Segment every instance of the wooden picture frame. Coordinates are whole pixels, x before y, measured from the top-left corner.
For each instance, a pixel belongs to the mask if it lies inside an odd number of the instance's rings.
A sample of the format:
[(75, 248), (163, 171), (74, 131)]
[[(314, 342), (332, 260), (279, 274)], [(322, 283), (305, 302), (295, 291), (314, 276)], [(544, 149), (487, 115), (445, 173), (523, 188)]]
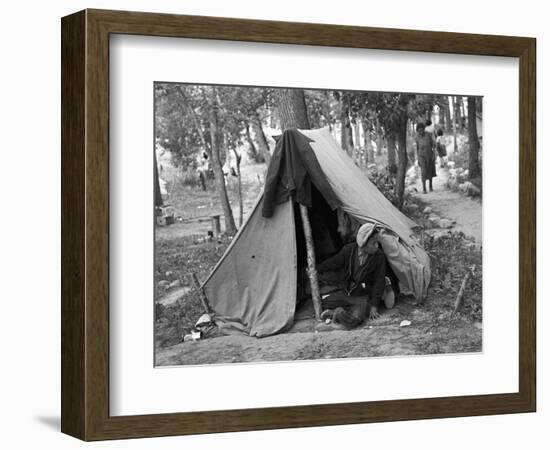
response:
[[(536, 411), (536, 125), (535, 113), (536, 39), (530, 38), (343, 26), (98, 10), (86, 10), (62, 18), (62, 356), (62, 432), (86, 440), (96, 440), (285, 428), (524, 412)], [(425, 52), (514, 57), (519, 58), (519, 167), (520, 171), (519, 208), (519, 391), (514, 393), (268, 408), (129, 416), (109, 416), (109, 35), (118, 33), (151, 36), (175, 37)]]

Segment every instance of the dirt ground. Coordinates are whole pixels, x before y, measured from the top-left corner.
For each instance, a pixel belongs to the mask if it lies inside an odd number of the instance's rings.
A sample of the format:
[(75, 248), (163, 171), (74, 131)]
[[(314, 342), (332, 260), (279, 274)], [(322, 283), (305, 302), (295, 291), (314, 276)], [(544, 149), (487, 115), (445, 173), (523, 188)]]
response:
[[(295, 323), (289, 331), (260, 339), (243, 335), (222, 336), (195, 342), (185, 342), (163, 349), (158, 349), (155, 356), (156, 365), (163, 366), (218, 364), (271, 361), (306, 360), (341, 358), (353, 358), (474, 352), (481, 351), (482, 328), (480, 322), (473, 322), (462, 316), (451, 318), (448, 312), (442, 311), (434, 318), (433, 309), (401, 300), (393, 310), (387, 311), (380, 319), (369, 321), (359, 328), (350, 331), (338, 330), (323, 331), (315, 330), (317, 324), (309, 307), (306, 312), (300, 311)], [(408, 326), (399, 326), (404, 319), (412, 323)]]
[(452, 229), (456, 231), (461, 231), (466, 235), (475, 238), (476, 244), (481, 245), (482, 239), (482, 207), (480, 199), (473, 199), (460, 193), (449, 190), (445, 185), (449, 177), (448, 169), (444, 168), (438, 168), (437, 171), (438, 176), (433, 179), (433, 192), (429, 192), (425, 195), (420, 193), (422, 189), (420, 180), (416, 185), (417, 191), (414, 195), (421, 201), (429, 205), (438, 216), (456, 221)]

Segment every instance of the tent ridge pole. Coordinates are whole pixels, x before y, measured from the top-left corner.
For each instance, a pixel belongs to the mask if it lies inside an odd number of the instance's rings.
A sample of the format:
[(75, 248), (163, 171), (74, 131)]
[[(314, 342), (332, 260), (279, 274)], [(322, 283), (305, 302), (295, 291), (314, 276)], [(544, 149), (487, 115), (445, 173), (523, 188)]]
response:
[(305, 205), (299, 204), (303, 228), (306, 244), (307, 255), (308, 273), (311, 288), (311, 292), (315, 314), (316, 319), (320, 321), (321, 311), (321, 300), (316, 267), (316, 262), (314, 246), (312, 232), (309, 218), (308, 209)]

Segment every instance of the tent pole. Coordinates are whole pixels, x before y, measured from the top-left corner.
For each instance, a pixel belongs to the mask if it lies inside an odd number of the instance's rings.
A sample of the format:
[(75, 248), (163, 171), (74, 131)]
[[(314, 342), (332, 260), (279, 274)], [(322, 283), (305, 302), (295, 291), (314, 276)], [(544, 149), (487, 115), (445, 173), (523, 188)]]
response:
[(299, 204), (304, 234), (306, 242), (308, 272), (315, 315), (316, 319), (320, 321), (321, 311), (321, 300), (317, 275), (315, 253), (311, 228), (307, 207), (301, 204)]

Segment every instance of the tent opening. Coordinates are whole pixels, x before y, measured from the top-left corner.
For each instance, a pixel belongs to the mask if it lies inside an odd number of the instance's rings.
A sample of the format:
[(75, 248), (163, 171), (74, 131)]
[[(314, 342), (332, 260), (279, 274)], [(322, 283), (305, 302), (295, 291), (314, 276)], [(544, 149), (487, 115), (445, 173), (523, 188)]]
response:
[[(308, 209), (309, 217), (313, 236), (316, 259), (317, 263), (321, 262), (337, 253), (346, 242), (343, 241), (338, 230), (339, 226), (337, 210), (332, 210), (318, 189), (312, 183), (311, 190), (312, 207)], [(308, 282), (308, 278), (306, 274), (307, 262), (307, 253), (305, 239), (301, 217), (299, 204), (294, 203), (294, 210), (296, 241), (297, 273), (297, 293), (296, 297), (298, 306), (301, 302), (307, 299), (306, 286)]]
[[(318, 189), (311, 183), (311, 189), (312, 207), (308, 209), (314, 244), (316, 262), (320, 263), (339, 252), (344, 245), (354, 240), (355, 235), (360, 223), (339, 209), (332, 210)], [(311, 293), (308, 287), (309, 281), (306, 270), (307, 266), (307, 252), (299, 204), (294, 202), (294, 210), (296, 241), (297, 282), (296, 291), (296, 309), (301, 308), (307, 300), (311, 298)], [(398, 291), (398, 279), (389, 261), (387, 275)]]

